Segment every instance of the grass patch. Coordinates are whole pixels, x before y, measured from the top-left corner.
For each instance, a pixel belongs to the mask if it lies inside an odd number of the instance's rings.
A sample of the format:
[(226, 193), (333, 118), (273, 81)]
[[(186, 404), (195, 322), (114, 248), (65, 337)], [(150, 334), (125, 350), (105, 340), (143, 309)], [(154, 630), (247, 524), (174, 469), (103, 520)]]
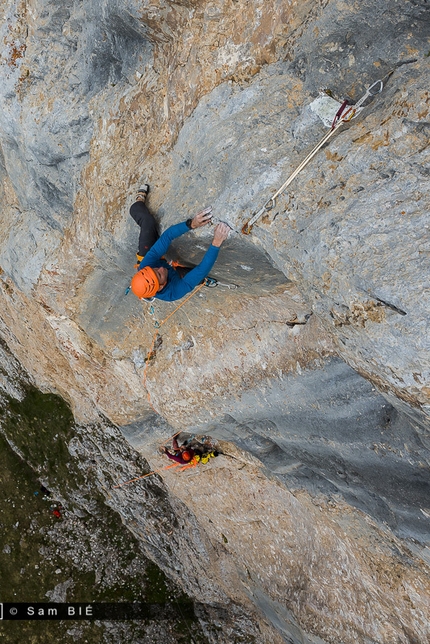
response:
[(15, 444), (23, 455), (27, 463), (43, 477), (50, 480), (51, 485), (60, 484), (65, 480), (76, 489), (84, 482), (82, 475), (73, 462), (67, 446), (74, 434), (73, 428), (74, 420), (70, 409), (62, 399), (52, 394), (44, 394), (33, 388), (28, 388), (25, 398), (21, 401), (9, 399), (9, 413), (4, 420), (4, 430), (9, 439)]
[[(1, 602), (36, 602), (62, 601), (73, 602), (143, 602), (165, 604), (172, 607), (172, 623), (162, 622), (149, 625), (158, 644), (184, 643), (191, 642), (191, 631), (195, 642), (206, 642), (194, 615), (192, 601), (166, 577), (162, 570), (144, 556), (137, 540), (122, 523), (120, 516), (105, 504), (103, 496), (87, 471), (79, 467), (79, 460), (70, 455), (68, 444), (76, 435), (72, 413), (65, 402), (53, 394), (44, 394), (29, 386), (22, 402), (11, 399), (0, 409), (0, 424), (4, 435), (0, 434), (0, 480), (2, 487), (0, 502), (0, 576)], [(149, 626), (141, 622), (114, 622), (111, 627), (112, 635), (106, 635), (108, 627), (103, 623), (68, 621), (28, 621), (4, 622), (0, 623), (0, 641), (9, 644), (48, 644), (60, 641), (65, 644), (85, 643), (98, 644), (103, 641), (117, 641), (113, 631), (121, 633), (121, 641), (139, 641)], [(49, 489), (56, 490), (67, 502), (67, 509), (61, 509), (61, 517), (54, 516), (53, 510), (57, 505), (54, 492), (48, 497), (41, 489), (41, 480)], [(57, 586), (57, 596), (62, 583), (69, 587), (61, 599), (52, 599), (50, 594)], [(86, 494), (91, 500), (91, 513), (81, 505)], [(8, 440), (18, 449), (23, 459), (11, 447)]]

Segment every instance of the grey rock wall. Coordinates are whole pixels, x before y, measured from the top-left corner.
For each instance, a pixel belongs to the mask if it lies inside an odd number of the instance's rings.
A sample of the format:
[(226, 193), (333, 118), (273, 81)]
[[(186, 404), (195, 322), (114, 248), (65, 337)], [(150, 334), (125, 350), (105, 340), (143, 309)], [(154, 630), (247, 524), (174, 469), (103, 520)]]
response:
[[(3, 47), (1, 62), (3, 88), (1, 100), (0, 141), (7, 173), (19, 202), (19, 212), (13, 223), (9, 248), (4, 250), (3, 266), (26, 291), (36, 282), (42, 269), (52, 257), (73, 217), (75, 199), (80, 187), (80, 176), (89, 159), (91, 140), (94, 134), (94, 113), (90, 105), (91, 99), (101, 94), (105, 110), (115, 98), (115, 87), (131, 83), (127, 78), (142, 69), (150, 54), (151, 47), (145, 36), (145, 28), (138, 20), (133, 2), (127, 7), (112, 1), (95, 5), (69, 2), (59, 7), (56, 2), (42, 1), (32, 7), (13, 3), (8, 6), (2, 25)], [(26, 269), (31, 257), (31, 270)], [(15, 229), (18, 217), (19, 232)]]
[[(354, 367), (385, 391), (390, 391), (427, 413), (429, 352), (427, 325), (429, 307), (428, 266), (428, 153), (426, 127), (426, 90), (420, 90), (428, 66), (421, 62), (400, 68), (388, 79), (383, 95), (376, 97), (360, 116), (334, 138), (302, 172), (270, 213), (253, 228), (252, 237), (300, 289), (329, 330), (334, 332), (340, 354)], [(228, 84), (219, 87), (200, 104), (184, 127), (175, 148), (172, 191), (163, 204), (167, 212), (173, 212), (177, 194), (185, 195), (189, 184), (193, 194), (213, 196), (217, 216), (228, 221), (238, 232), (246, 220), (265, 203), (324, 134), (324, 124), (310, 108), (312, 95), (305, 96), (306, 105), (290, 111), (284, 101), (294, 95), (294, 79), (284, 64), (268, 68), (260, 81), (240, 90)], [(238, 258), (247, 256), (247, 247), (238, 234), (234, 238)], [(253, 159), (252, 165), (244, 164), (243, 159)]]
[[(429, 343), (428, 338), (428, 80), (429, 28), (427, 1), (346, 4), (340, 1), (278, 3), (137, 2), (67, 3), (36, 1), (30, 5), (19, 1), (7, 3), (1, 24), (0, 199), (0, 334), (41, 389), (58, 392), (72, 404), (76, 418), (89, 427), (105, 415), (154, 466), (161, 465), (156, 446), (176, 430), (208, 431), (241, 448), (249, 473), (221, 463), (204, 475), (186, 476), (187, 485), (203, 507), (199, 514), (171, 476), (164, 476), (172, 496), (166, 517), (180, 516), (187, 534), (175, 541), (182, 554), (201, 552), (202, 542), (216, 555), (217, 573), (201, 580), (184, 568), (175, 572), (189, 592), (257, 608), (267, 637), (349, 642), (426, 641), (427, 571), (412, 579), (428, 552)], [(204, 289), (162, 327), (154, 361), (145, 362), (155, 334), (154, 321), (162, 322), (174, 308), (157, 302), (152, 310), (124, 293), (132, 275), (138, 230), (128, 214), (136, 187), (144, 180), (151, 184), (149, 204), (162, 230), (211, 203), (216, 220), (226, 221), (234, 228), (212, 273), (222, 281), (239, 285), (237, 290)], [(377, 78), (384, 78), (384, 89), (357, 118), (340, 129), (247, 237), (240, 232), (244, 223), (274, 193), (327, 130), (314, 105), (321, 89), (356, 101)], [(169, 539), (156, 531), (157, 539), (134, 514), (147, 512), (132, 492), (111, 499), (129, 526), (167, 570)], [(198, 262), (211, 240), (212, 228), (179, 239), (171, 253)], [(408, 597), (416, 596), (420, 609), (412, 616), (394, 575), (397, 569)], [(315, 566), (315, 551), (325, 562), (336, 552), (343, 566)], [(292, 523), (276, 518), (276, 503), (292, 516)], [(251, 507), (261, 485), (269, 502)], [(99, 468), (115, 467), (107, 446)], [(294, 544), (283, 537), (295, 523), (299, 526)], [(379, 591), (386, 570), (390, 583), (385, 598)], [(236, 515), (234, 484), (244, 502)], [(253, 542), (261, 546), (255, 561), (248, 555)], [(231, 587), (222, 580), (223, 565), (231, 572)], [(325, 583), (334, 590), (328, 598), (319, 596)], [(291, 547), (298, 559), (285, 557)]]

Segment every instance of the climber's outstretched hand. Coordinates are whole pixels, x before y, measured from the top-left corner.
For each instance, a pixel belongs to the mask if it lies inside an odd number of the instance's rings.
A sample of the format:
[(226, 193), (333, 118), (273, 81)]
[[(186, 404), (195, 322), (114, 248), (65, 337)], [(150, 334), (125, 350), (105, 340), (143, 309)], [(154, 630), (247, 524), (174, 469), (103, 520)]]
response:
[(218, 223), (216, 227), (215, 226), (214, 236), (212, 244), (217, 247), (220, 247), (223, 242), (228, 238), (231, 228), (225, 223)]
[(192, 220), (191, 224), (191, 228), (193, 229), (201, 227), (211, 222), (212, 218), (212, 207), (209, 207), (196, 214)]

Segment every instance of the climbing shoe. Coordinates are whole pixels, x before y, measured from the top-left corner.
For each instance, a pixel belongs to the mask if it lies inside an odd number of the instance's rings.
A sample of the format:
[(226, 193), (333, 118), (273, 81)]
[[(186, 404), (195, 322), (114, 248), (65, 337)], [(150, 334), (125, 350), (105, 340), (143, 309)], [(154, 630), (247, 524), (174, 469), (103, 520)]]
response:
[(147, 196), (149, 192), (149, 186), (148, 184), (144, 184), (138, 189), (137, 193), (136, 200), (139, 201), (145, 202)]

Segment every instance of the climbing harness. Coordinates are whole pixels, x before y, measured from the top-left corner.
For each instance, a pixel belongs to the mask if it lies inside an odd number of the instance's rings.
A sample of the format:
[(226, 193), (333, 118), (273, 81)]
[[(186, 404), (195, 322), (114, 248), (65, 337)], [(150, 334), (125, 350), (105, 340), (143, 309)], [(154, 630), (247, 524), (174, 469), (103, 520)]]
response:
[(242, 228), (242, 233), (246, 235), (250, 234), (253, 226), (261, 216), (270, 211), (275, 206), (277, 197), (284, 191), (324, 145), (344, 123), (348, 122), (356, 117), (366, 106), (363, 105), (367, 99), (381, 93), (384, 85), (382, 80), (377, 80), (371, 85), (355, 105), (348, 105), (348, 101), (344, 101), (340, 107), (334, 118), (330, 129), (313, 149), (292, 173), (284, 183), (265, 203), (260, 210), (247, 221)]

